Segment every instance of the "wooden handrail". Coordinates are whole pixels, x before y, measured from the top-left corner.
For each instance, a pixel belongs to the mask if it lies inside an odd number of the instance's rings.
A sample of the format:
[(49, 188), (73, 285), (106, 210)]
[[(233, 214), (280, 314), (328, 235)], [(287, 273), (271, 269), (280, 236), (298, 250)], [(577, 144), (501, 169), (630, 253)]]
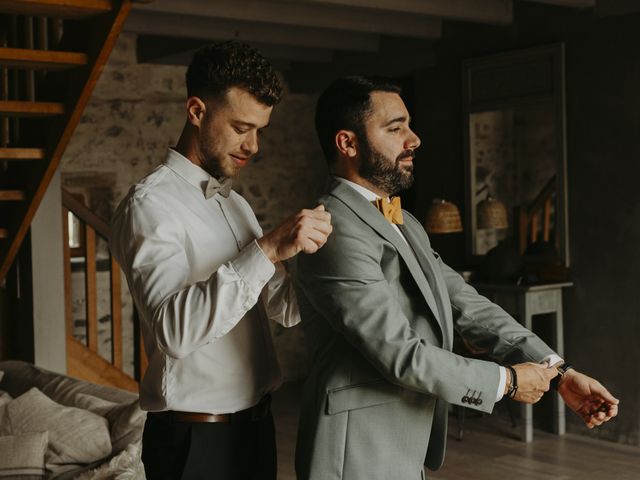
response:
[(122, 345), (123, 341), (122, 332), (122, 314), (121, 291), (121, 273), (119, 265), (113, 256), (111, 256), (110, 269), (111, 305), (111, 312), (112, 362), (115, 367), (121, 370), (123, 365), (122, 358), (123, 350)]
[(89, 224), (85, 224), (85, 295), (88, 348), (94, 352), (98, 352), (98, 325), (97, 302), (97, 266), (95, 230)]
[(81, 202), (74, 197), (70, 192), (63, 188), (62, 191), (62, 205), (66, 208), (83, 222), (91, 226), (99, 236), (106, 240), (109, 240), (109, 228), (107, 223), (93, 212)]
[(540, 192), (527, 208), (528, 215), (532, 215), (536, 212), (543, 209), (546, 201), (553, 193), (556, 187), (556, 175), (554, 175), (545, 185)]
[[(87, 339), (84, 353), (82, 355), (93, 358), (94, 363), (100, 358), (98, 350), (98, 321), (97, 302), (98, 298), (97, 283), (97, 256), (96, 245), (97, 235), (108, 241), (109, 235), (109, 229), (106, 222), (87, 207), (67, 190), (62, 189), (65, 273), (65, 281), (68, 337), (72, 341), (71, 296), (71, 249), (69, 245), (68, 222), (68, 213), (72, 213), (80, 220), (84, 233), (84, 243), (81, 254), (84, 258), (85, 295), (86, 301), (86, 331)], [(109, 253), (111, 332), (111, 360), (102, 360), (111, 366), (117, 371), (122, 371), (123, 361), (123, 352), (121, 284), (121, 270), (115, 258)], [(141, 339), (139, 322), (134, 308), (134, 375), (136, 380), (140, 379), (146, 368), (147, 362)], [(75, 368), (79, 368), (77, 364), (77, 359), (69, 359), (74, 362)], [(120, 387), (129, 388), (129, 384), (124, 384)], [(88, 373), (83, 369), (83, 375)], [(116, 375), (113, 371), (109, 375)]]
[(556, 189), (556, 176), (554, 175), (545, 185), (529, 206), (518, 208), (516, 212), (518, 228), (519, 244), (520, 252), (523, 254), (529, 244), (534, 243), (538, 240), (538, 231), (542, 226), (542, 237), (545, 242), (549, 241), (551, 234), (552, 197)]

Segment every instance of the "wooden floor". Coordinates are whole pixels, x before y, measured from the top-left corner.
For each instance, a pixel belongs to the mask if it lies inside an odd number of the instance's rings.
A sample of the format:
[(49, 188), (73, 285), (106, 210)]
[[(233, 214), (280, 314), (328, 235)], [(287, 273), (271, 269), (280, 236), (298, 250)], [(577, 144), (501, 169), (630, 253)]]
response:
[[(465, 423), (464, 439), (457, 441), (456, 419), (451, 416), (447, 453), (444, 467), (437, 472), (427, 472), (428, 479), (451, 480), (640, 480), (640, 448), (621, 446), (607, 442), (596, 441), (579, 436), (570, 434), (560, 437), (536, 430), (533, 443), (525, 444), (517, 439), (518, 430), (512, 428), (507, 419), (499, 416), (486, 416), (476, 417), (469, 415)], [(274, 394), (273, 410), (275, 417), (278, 440), (279, 468), (279, 480), (295, 480), (293, 464), (298, 411), (298, 403), (301, 387), (300, 383), (288, 383)]]

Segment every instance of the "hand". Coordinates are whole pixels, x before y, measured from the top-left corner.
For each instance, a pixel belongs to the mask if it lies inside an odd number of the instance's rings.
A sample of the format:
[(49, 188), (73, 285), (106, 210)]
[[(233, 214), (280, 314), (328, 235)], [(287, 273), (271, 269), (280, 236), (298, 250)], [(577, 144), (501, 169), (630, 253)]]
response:
[(590, 428), (601, 425), (617, 415), (619, 400), (612, 396), (604, 386), (594, 379), (576, 371), (570, 368), (564, 375), (560, 381), (558, 387), (558, 391), (567, 405), (575, 412), (582, 417), (587, 427)]
[[(513, 399), (519, 402), (532, 404), (538, 402), (542, 397), (545, 392), (549, 390), (550, 382), (558, 373), (557, 369), (547, 367), (534, 363), (523, 363), (512, 366), (516, 372), (518, 389)], [(505, 392), (509, 387), (511, 382), (508, 380)]]
[(314, 253), (323, 246), (332, 230), (330, 213), (326, 212), (322, 204), (311, 210), (305, 208), (298, 213), (288, 218), (271, 232), (257, 240), (260, 247), (270, 260), (274, 263), (288, 259), (303, 251), (307, 253)]

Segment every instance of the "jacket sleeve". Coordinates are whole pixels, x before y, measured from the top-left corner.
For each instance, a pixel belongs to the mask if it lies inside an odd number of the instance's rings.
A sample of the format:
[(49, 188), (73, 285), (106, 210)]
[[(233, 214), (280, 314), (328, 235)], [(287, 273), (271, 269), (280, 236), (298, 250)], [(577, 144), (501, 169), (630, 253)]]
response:
[(438, 254), (434, 253), (446, 284), (452, 307), (454, 326), (460, 336), (501, 364), (514, 364), (524, 362), (539, 362), (555, 352), (535, 334), (524, 327), (498, 305), (481, 295), (456, 272), (444, 263)]

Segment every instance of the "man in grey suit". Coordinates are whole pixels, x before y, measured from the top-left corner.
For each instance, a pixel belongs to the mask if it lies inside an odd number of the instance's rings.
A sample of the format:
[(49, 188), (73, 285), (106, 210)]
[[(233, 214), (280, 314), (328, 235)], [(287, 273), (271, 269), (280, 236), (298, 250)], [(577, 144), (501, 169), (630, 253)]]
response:
[[(296, 454), (296, 469), (299, 480), (376, 480), (424, 478), (423, 463), (432, 470), (440, 467), (444, 459), (448, 402), (489, 413), (504, 394), (521, 402), (536, 403), (549, 388), (550, 381), (560, 373), (557, 386), (566, 403), (583, 418), (588, 427), (598, 426), (616, 415), (618, 401), (595, 380), (572, 369), (543, 342), (497, 306), (478, 294), (431, 249), (428, 237), (419, 222), (388, 196), (412, 185), (413, 158), (421, 141), (409, 127), (410, 118), (396, 85), (365, 77), (348, 77), (336, 81), (319, 97), (315, 125), (335, 182), (321, 201), (332, 216), (333, 234), (318, 254), (297, 257), (296, 281), (305, 334), (312, 353), (312, 363), (303, 396)], [(464, 340), (493, 357), (497, 363), (462, 357), (451, 352), (454, 328)]]

